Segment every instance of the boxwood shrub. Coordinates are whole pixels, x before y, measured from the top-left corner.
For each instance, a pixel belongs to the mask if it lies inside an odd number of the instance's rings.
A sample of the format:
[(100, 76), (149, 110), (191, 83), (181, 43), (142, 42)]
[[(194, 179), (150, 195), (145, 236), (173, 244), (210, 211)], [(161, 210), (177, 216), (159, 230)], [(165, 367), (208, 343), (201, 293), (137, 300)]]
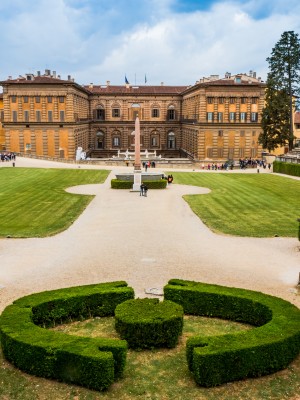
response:
[(300, 164), (291, 163), (287, 162), (275, 161), (273, 164), (273, 172), (285, 174), (295, 176), (300, 176)]
[(109, 387), (113, 381), (122, 375), (125, 366), (127, 349), (127, 343), (123, 340), (82, 337), (73, 336), (43, 328), (71, 320), (100, 316), (113, 316), (115, 308), (118, 304), (134, 297), (133, 289), (127, 286), (126, 281), (115, 282), (69, 288), (33, 294), (19, 299), (5, 309), (0, 318), (0, 333), (3, 352), (6, 359), (25, 372), (38, 376), (55, 379), (80, 385), (97, 390), (103, 390)]
[(232, 288), (195, 282), (172, 279), (164, 289), (165, 298), (182, 305), (185, 313), (195, 315), (222, 318), (250, 324), (256, 327), (248, 331), (211, 337), (196, 336), (188, 339), (186, 350), (189, 368), (193, 373), (196, 382), (202, 386), (210, 387), (222, 384), (226, 382), (269, 374), (284, 368), (297, 356), (300, 350), (300, 310), (290, 303), (282, 299), (257, 292), (241, 289)]
[[(116, 189), (132, 189), (133, 183), (134, 182), (127, 181), (123, 181), (116, 179), (112, 179), (111, 182), (111, 188)], [(167, 181), (164, 179), (160, 179), (162, 180), (152, 181), (145, 181), (144, 183), (147, 185), (148, 189), (165, 189), (167, 185)]]
[(116, 307), (115, 314), (115, 326), (122, 339), (126, 339), (130, 348), (140, 349), (144, 348), (163, 347), (174, 348), (178, 341), (178, 337), (182, 334), (183, 322), (183, 307), (171, 301), (166, 301), (160, 302), (159, 299), (152, 299), (146, 298), (126, 301)]

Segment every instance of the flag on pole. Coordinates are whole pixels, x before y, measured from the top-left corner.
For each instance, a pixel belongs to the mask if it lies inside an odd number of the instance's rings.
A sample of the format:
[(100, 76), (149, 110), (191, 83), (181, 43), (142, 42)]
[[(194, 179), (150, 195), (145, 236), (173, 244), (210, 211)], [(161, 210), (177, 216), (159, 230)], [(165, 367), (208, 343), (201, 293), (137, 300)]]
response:
[(125, 76), (125, 83), (128, 84), (129, 84), (129, 82), (126, 76), (126, 73)]
[(145, 85), (147, 82), (147, 77), (145, 73)]

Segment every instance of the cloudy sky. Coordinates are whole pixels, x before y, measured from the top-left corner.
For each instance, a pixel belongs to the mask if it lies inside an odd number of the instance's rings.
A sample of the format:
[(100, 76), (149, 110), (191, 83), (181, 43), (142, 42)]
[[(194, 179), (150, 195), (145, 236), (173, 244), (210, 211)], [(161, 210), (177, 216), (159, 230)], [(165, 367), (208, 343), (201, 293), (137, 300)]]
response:
[(131, 84), (144, 84), (146, 75), (148, 85), (159, 85), (162, 81), (167, 85), (188, 85), (205, 76), (218, 73), (222, 78), (227, 70), (233, 74), (253, 70), (265, 80), (269, 68), (266, 60), (282, 33), (290, 30), (300, 34), (300, 4), (299, 0), (135, 0), (0, 0), (0, 22), (1, 30), (0, 53), (1, 57), (0, 70), (0, 80), (5, 80), (10, 74), (14, 77), (30, 72), (43, 71), (47, 69), (55, 70), (65, 80), (69, 74), (80, 84), (104, 84), (107, 80), (116, 85), (124, 84), (125, 75)]

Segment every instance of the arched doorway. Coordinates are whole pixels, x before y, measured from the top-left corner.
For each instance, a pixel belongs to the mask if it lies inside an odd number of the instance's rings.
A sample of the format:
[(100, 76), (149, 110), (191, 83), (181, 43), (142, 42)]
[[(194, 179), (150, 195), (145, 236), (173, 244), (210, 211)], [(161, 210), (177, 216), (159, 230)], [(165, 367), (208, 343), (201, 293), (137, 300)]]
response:
[(104, 149), (104, 132), (100, 131), (99, 130), (96, 134), (96, 149)]
[(176, 145), (176, 140), (174, 132), (169, 132), (167, 138), (167, 145), (168, 149), (175, 149)]

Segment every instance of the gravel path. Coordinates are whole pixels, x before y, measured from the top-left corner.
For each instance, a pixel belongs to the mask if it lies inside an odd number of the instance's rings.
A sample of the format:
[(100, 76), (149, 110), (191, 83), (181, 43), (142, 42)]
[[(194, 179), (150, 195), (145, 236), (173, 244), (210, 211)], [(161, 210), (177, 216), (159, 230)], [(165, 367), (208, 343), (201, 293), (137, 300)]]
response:
[[(126, 190), (110, 190), (110, 179), (114, 177), (116, 171), (120, 172), (129, 171), (126, 167), (116, 167), (111, 173), (109, 177), (103, 185), (86, 185), (67, 189), (71, 192), (96, 195), (88, 207), (69, 229), (53, 237), (32, 239), (0, 239), (0, 311), (15, 299), (26, 294), (50, 289), (115, 280), (126, 280), (134, 289), (137, 297), (146, 297), (145, 290), (151, 288), (161, 289), (170, 278), (180, 278), (251, 289), (275, 295), (286, 299), (300, 307), (300, 298), (296, 290), (300, 268), (299, 241), (295, 238), (270, 238), (266, 239), (233, 237), (213, 234), (191, 210), (182, 198), (182, 194), (207, 194), (209, 189), (173, 184), (165, 190), (149, 190), (147, 199)], [(16, 167), (48, 167), (78, 168), (79, 165), (49, 162), (31, 159), (17, 158)], [(103, 169), (103, 166), (81, 166), (81, 168), (94, 168)], [(5, 162), (0, 166), (8, 166)], [(249, 170), (245, 173), (257, 172)]]

